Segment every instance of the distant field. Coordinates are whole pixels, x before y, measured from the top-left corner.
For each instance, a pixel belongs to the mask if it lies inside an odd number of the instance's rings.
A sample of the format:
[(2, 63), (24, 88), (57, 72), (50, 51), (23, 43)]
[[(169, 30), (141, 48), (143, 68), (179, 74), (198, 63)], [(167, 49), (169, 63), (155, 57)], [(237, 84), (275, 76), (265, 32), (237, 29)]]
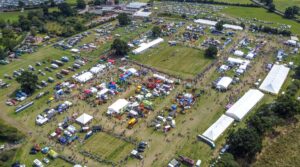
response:
[(285, 11), (286, 8), (292, 6), (299, 6), (300, 8), (300, 0), (273, 0), (274, 3), (277, 9), (281, 11)]
[(19, 15), (25, 15), (29, 12), (26, 11), (22, 12), (17, 11), (15, 12), (0, 12), (0, 19), (3, 20), (8, 21), (8, 20), (13, 22), (18, 20)]
[(291, 25), (292, 26), (291, 31), (295, 34), (300, 34), (300, 30), (299, 28), (300, 24), (294, 21), (286, 19), (278, 15), (271, 13), (270, 13), (266, 10), (262, 8), (258, 8), (242, 7), (230, 7), (223, 9), (221, 12), (226, 14), (232, 17), (239, 18), (243, 18), (251, 20), (255, 19), (262, 20), (268, 22), (273, 22), (273, 24), (271, 24), (267, 25), (273, 27), (277, 27), (281, 24)]
[(205, 67), (211, 63), (211, 60), (204, 58), (204, 52), (196, 49), (180, 46), (176, 46), (170, 47), (167, 43), (163, 43), (153, 49), (150, 49), (144, 53), (140, 55), (133, 55), (132, 57), (136, 60), (147, 65), (149, 65), (171, 74), (176, 75), (183, 77), (190, 78), (196, 74), (202, 71)]
[(253, 3), (249, 0), (216, 0), (214, 1), (223, 2), (231, 3), (235, 3), (238, 4), (236, 3), (245, 4), (249, 4)]
[(93, 136), (84, 144), (83, 149), (86, 151), (92, 152), (93, 154), (101, 156), (101, 157), (114, 162), (116, 163), (122, 160), (128, 155), (129, 155), (133, 148), (134, 150), (134, 145), (131, 144), (119, 139), (105, 133), (99, 133), (94, 136)]

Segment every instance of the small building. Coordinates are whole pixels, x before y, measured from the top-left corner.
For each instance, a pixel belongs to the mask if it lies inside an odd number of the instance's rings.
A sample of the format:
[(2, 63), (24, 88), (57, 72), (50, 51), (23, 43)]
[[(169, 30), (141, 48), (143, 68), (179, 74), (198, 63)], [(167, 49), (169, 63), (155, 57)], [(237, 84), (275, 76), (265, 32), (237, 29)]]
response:
[(126, 9), (133, 10), (139, 10), (147, 6), (147, 3), (139, 2), (133, 2), (129, 3), (127, 6), (126, 4)]

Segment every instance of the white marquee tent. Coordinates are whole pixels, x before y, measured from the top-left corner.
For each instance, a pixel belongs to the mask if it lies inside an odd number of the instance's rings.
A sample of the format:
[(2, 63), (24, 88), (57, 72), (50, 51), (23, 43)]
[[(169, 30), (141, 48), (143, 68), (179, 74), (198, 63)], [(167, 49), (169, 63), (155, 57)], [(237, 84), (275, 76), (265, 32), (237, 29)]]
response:
[(250, 61), (248, 60), (246, 60), (238, 58), (229, 57), (227, 60), (227, 62), (231, 63), (232, 64), (238, 64), (236, 65), (244, 64), (248, 64), (246, 65), (250, 64)]
[(245, 93), (235, 104), (226, 111), (226, 115), (233, 118), (237, 121), (241, 121), (247, 113), (249, 113), (254, 106), (263, 98), (264, 94), (258, 90), (256, 89), (251, 89)]
[[(198, 19), (193, 21), (196, 23), (212, 26), (214, 26), (218, 23), (215, 21), (208, 20), (202, 19)], [(227, 29), (239, 30), (243, 30), (244, 29), (240, 26), (227, 24), (224, 24), (223, 27)]]
[(93, 74), (90, 72), (86, 72), (82, 74), (75, 77), (75, 80), (81, 83), (84, 83), (88, 81), (93, 78)]
[(244, 52), (240, 50), (236, 50), (234, 53), (235, 56), (240, 56), (240, 57), (244, 56)]
[(110, 106), (108, 108), (107, 114), (111, 115), (112, 114), (119, 114), (123, 112), (123, 109), (129, 105), (129, 102), (127, 100), (123, 99), (118, 99), (117, 101)]
[(93, 118), (93, 116), (91, 116), (85, 113), (84, 113), (76, 119), (76, 122), (82, 125), (85, 125), (90, 122)]
[(232, 82), (234, 80), (232, 78), (228, 77), (223, 77), (217, 82), (216, 87), (218, 89), (226, 90)]
[(140, 44), (140, 47), (134, 50), (133, 51), (134, 54), (139, 54), (150, 48), (155, 46), (164, 41), (164, 39), (162, 38), (158, 38), (148, 43), (144, 43)]
[(209, 139), (209, 140), (214, 141), (231, 125), (234, 121), (234, 119), (223, 114), (220, 118), (205, 131), (202, 135)]
[(288, 75), (290, 69), (289, 68), (284, 66), (285, 65), (274, 65), (271, 70), (268, 74), (267, 76), (260, 86), (259, 89), (270, 93), (277, 94), (278, 94), (281, 88), (281, 87), (286, 79)]

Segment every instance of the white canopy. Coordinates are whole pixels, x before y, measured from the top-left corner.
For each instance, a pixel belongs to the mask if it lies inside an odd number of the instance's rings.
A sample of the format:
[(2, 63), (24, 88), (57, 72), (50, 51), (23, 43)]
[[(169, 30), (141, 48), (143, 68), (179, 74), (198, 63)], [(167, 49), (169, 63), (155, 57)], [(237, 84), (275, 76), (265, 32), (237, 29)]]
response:
[[(198, 19), (193, 21), (196, 23), (212, 26), (214, 26), (218, 23), (215, 21), (208, 20), (202, 19)], [(227, 29), (239, 30), (243, 30), (244, 29), (240, 26), (227, 24), (224, 24), (223, 27)]]
[(153, 13), (151, 12), (146, 12), (142, 10), (140, 10), (136, 12), (132, 15), (135, 17), (144, 17), (142, 18), (148, 17)]
[(91, 68), (90, 71), (90, 72), (94, 74), (98, 74), (98, 73), (102, 72), (105, 67), (104, 65), (100, 66), (96, 66)]
[(263, 98), (264, 94), (258, 90), (256, 89), (251, 89), (245, 93), (235, 104), (226, 111), (226, 115), (233, 118), (237, 121), (241, 121), (246, 114), (250, 112), (253, 107)]
[(242, 64), (248, 64), (246, 65), (250, 64), (250, 61), (248, 60), (237, 58), (235, 58), (229, 57), (227, 61), (230, 63), (239, 65)]
[(275, 94), (278, 94), (281, 88), (281, 87), (286, 79), (288, 75), (290, 69), (289, 68), (284, 66), (285, 65), (274, 65), (261, 85), (260, 85), (259, 89), (261, 90)]
[(156, 78), (157, 78), (171, 84), (175, 82), (174, 81), (166, 78), (167, 77), (157, 74), (153, 74), (153, 77)]
[(97, 97), (101, 97), (101, 96), (106, 94), (109, 90), (110, 89), (104, 88), (98, 92), (97, 93)]
[(216, 85), (216, 88), (219, 89), (227, 89), (233, 80), (232, 78), (228, 77), (222, 77)]
[(164, 39), (162, 38), (158, 38), (148, 43), (144, 43), (140, 44), (140, 47), (134, 50), (133, 51), (134, 54), (139, 54), (152, 47), (164, 41)]
[(86, 72), (80, 75), (75, 77), (75, 80), (81, 83), (84, 83), (88, 81), (93, 78), (93, 74), (90, 72)]
[(239, 50), (236, 50), (234, 53), (235, 56), (240, 56), (241, 58), (244, 54), (244, 52)]
[(220, 118), (205, 131), (202, 135), (211, 140), (211, 141), (215, 141), (230, 125), (234, 122), (234, 119), (223, 114)]
[(93, 118), (93, 116), (91, 116), (85, 113), (84, 113), (76, 119), (76, 122), (82, 125), (85, 125), (90, 122)]
[(253, 52), (249, 52), (246, 56), (246, 59), (253, 59), (255, 55), (254, 54)]
[(123, 99), (118, 99), (117, 101), (110, 106), (108, 108), (107, 114), (118, 114), (122, 113), (122, 110), (126, 107), (128, 106), (129, 102), (127, 100)]

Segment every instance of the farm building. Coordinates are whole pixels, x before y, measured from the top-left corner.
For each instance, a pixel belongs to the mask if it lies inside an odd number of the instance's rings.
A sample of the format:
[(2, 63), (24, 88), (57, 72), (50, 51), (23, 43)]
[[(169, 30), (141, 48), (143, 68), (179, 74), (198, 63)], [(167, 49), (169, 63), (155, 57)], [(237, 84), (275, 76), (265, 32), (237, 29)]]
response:
[(153, 12), (148, 12), (147, 10), (147, 12), (143, 10), (140, 10), (136, 12), (132, 15), (135, 17), (140, 18), (148, 18), (152, 13)]
[(241, 121), (247, 113), (249, 113), (254, 106), (263, 98), (264, 94), (258, 90), (256, 89), (251, 89), (245, 93), (237, 102), (226, 111), (226, 115), (230, 117), (231, 117), (237, 121)]
[(132, 2), (127, 5), (126, 6), (127, 9), (134, 10), (138, 10), (143, 8), (147, 6), (147, 3), (139, 2)]
[(219, 90), (224, 90), (228, 89), (229, 85), (232, 83), (233, 79), (229, 77), (222, 77), (216, 84), (216, 88)]
[(213, 142), (234, 122), (234, 119), (223, 114), (220, 118), (205, 131), (202, 135), (203, 136), (209, 140)]
[(93, 78), (93, 74), (90, 72), (86, 72), (82, 74), (74, 77), (74, 78), (77, 82), (84, 83), (88, 81)]
[(148, 43), (144, 43), (140, 44), (138, 48), (134, 50), (133, 51), (134, 54), (138, 54), (142, 53), (148, 49), (155, 46), (164, 41), (164, 39), (162, 38), (158, 38)]
[(93, 116), (91, 116), (85, 113), (84, 113), (76, 119), (76, 122), (81, 125), (85, 125), (89, 123), (93, 118)]
[(115, 114), (119, 114), (123, 113), (123, 111), (129, 104), (129, 102), (127, 100), (123, 99), (118, 99), (117, 101), (110, 106), (109, 105), (107, 113), (108, 115)]
[(281, 87), (286, 79), (288, 75), (290, 69), (289, 68), (284, 66), (285, 65), (274, 65), (271, 70), (268, 74), (267, 76), (260, 86), (259, 89), (273, 94), (278, 94), (281, 88)]

